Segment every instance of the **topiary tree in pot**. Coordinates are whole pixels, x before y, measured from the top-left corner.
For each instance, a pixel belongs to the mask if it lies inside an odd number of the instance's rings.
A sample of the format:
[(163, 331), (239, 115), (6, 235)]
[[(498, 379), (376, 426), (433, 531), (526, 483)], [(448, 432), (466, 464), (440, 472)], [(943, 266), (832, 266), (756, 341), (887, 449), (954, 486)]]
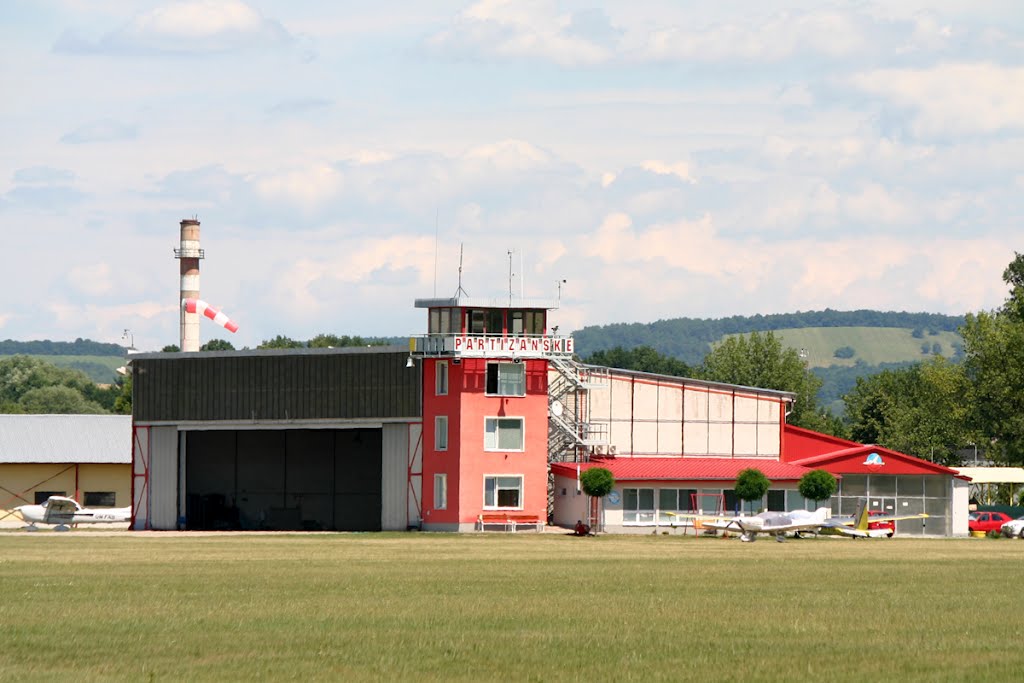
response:
[(582, 472), (580, 476), (581, 489), (591, 498), (590, 510), (591, 526), (596, 529), (601, 526), (597, 507), (597, 501), (610, 493), (614, 488), (615, 483), (613, 474), (607, 468), (595, 467)]
[(760, 501), (769, 489), (771, 484), (763, 472), (756, 468), (748, 468), (743, 470), (738, 474), (735, 488), (736, 496), (745, 502), (750, 503), (754, 501)]

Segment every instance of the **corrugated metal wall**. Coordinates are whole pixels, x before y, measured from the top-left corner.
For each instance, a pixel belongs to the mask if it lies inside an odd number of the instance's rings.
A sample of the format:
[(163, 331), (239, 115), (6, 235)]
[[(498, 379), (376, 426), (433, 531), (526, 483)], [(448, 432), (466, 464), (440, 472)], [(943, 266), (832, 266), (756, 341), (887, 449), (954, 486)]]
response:
[(150, 498), (149, 502), (150, 524), (152, 529), (171, 530), (177, 529), (178, 475), (178, 430), (172, 426), (153, 427), (150, 431)]
[(381, 526), (383, 530), (406, 530), (409, 523), (407, 516), (408, 477), (409, 459), (409, 424), (387, 424), (383, 426), (382, 461), (382, 495)]
[(387, 418), (416, 417), (421, 415), (420, 390), (421, 363), (407, 368), (408, 351), (388, 347), (382, 350), (311, 350), (288, 352), (242, 352), (179, 354), (147, 354), (133, 358), (133, 413), (136, 422), (247, 420), (258, 421), (275, 420)]

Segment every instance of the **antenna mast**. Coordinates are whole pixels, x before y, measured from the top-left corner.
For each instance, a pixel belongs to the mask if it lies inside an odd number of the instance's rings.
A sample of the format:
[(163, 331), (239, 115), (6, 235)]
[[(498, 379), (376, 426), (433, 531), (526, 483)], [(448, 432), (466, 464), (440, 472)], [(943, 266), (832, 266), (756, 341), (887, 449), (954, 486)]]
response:
[(514, 274), (512, 268), (512, 264), (513, 250), (508, 250), (507, 252), (509, 264), (509, 277), (508, 281), (509, 293), (509, 306), (513, 305), (512, 304), (513, 292), (512, 283)]
[(459, 298), (460, 295), (469, 296), (467, 292), (463, 289), (462, 284), (463, 258), (463, 243), (460, 243), (460, 250), (458, 274), (458, 288), (453, 298)]

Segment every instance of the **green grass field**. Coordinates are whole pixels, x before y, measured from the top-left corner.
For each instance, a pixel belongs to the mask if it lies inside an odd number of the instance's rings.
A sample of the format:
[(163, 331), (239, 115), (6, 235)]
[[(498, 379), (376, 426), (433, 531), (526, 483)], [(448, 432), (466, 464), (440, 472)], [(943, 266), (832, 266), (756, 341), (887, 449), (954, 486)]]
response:
[(829, 538), (744, 544), (734, 540), (656, 536), (576, 538), (554, 534), (380, 534), (258, 535), (99, 534), (86, 532), (0, 533), (0, 618), (5, 630), (0, 658), (0, 680), (406, 680), (525, 681), (574, 680), (735, 680), (750, 681), (1017, 680), (1024, 669), (1020, 624), (1024, 604), (1019, 578), (1024, 541), (979, 539), (857, 541)]
[[(777, 330), (772, 333), (783, 342), (783, 346), (808, 349), (808, 363), (809, 367), (852, 366), (860, 359), (869, 365), (888, 363), (924, 360), (931, 356), (922, 353), (922, 344), (926, 342), (930, 345), (939, 343), (942, 355), (948, 358), (954, 355), (954, 343), (962, 343), (960, 336), (954, 332), (941, 332), (936, 335), (924, 334), (923, 338), (913, 338), (911, 329), (862, 327), (830, 327)], [(835, 358), (836, 349), (850, 345), (855, 351), (855, 355), (848, 359)]]

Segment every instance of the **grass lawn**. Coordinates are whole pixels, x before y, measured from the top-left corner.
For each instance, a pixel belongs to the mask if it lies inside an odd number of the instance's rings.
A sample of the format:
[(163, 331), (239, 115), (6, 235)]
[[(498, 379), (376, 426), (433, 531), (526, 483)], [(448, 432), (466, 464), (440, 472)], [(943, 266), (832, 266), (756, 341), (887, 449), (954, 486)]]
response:
[(817, 680), (1018, 680), (1024, 668), (1024, 648), (1020, 628), (1024, 607), (1019, 572), (1024, 556), (1024, 541), (982, 539), (857, 541), (834, 538), (742, 544), (735, 540), (654, 536), (577, 538), (553, 534), (389, 534), (253, 535), (103, 534), (80, 532), (0, 533), (0, 619), (4, 628), (0, 658), (0, 680), (240, 680), (244, 679), (541, 681), (554, 680)]

